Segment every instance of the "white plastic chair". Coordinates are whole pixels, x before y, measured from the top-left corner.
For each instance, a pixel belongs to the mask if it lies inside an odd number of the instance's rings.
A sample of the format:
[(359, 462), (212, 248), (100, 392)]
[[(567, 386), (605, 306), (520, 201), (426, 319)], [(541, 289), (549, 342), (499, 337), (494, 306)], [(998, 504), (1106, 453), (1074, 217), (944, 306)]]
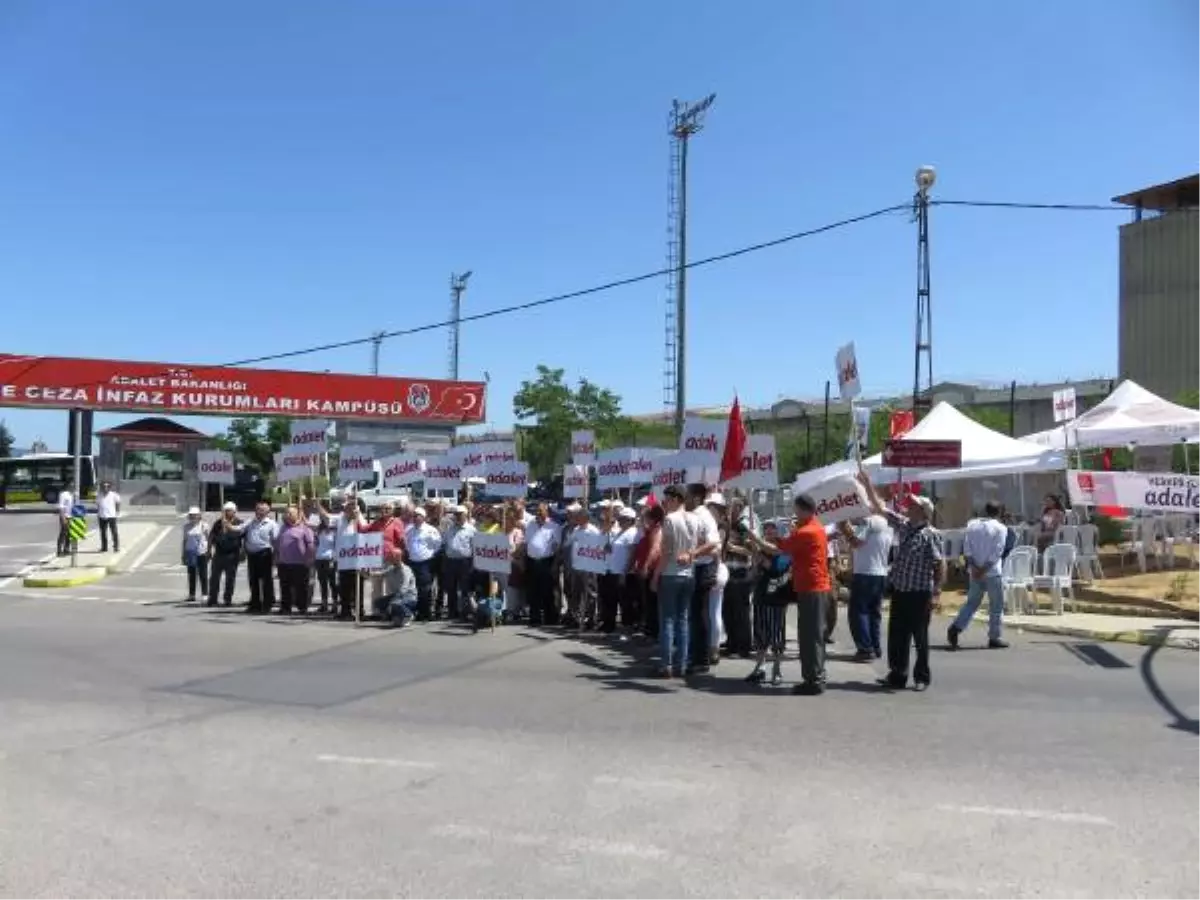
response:
[(1189, 533), (1189, 516), (1185, 514), (1169, 514), (1162, 519), (1161, 541), (1167, 560), (1168, 569), (1175, 567), (1175, 550), (1177, 546), (1190, 546), (1191, 540)]
[(964, 565), (962, 559), (965, 542), (965, 532), (959, 528), (958, 530), (949, 530), (942, 533), (943, 555), (948, 567), (956, 569), (962, 569)]
[(1036, 547), (1015, 547), (1004, 562), (1002, 569), (1002, 579), (1005, 609), (1011, 609), (1015, 613), (1024, 613), (1032, 606), (1035, 613), (1037, 605), (1033, 602), (1034, 576), (1037, 554)]
[(1064, 517), (1064, 521), (1065, 525), (1076, 526), (1080, 524), (1080, 520), (1079, 513), (1073, 508), (1066, 511)]
[(1159, 522), (1151, 517), (1142, 517), (1132, 520), (1131, 540), (1121, 545), (1121, 564), (1123, 569), (1125, 562), (1125, 558), (1129, 555), (1136, 555), (1140, 571), (1144, 574), (1147, 570), (1147, 553), (1153, 554), (1156, 568), (1161, 569), (1161, 556), (1158, 543)]
[(1063, 614), (1064, 596), (1070, 599), (1073, 606), (1075, 602), (1072, 580), (1078, 549), (1072, 544), (1061, 543), (1053, 545), (1046, 550), (1042, 557), (1041, 573), (1034, 576), (1034, 591), (1046, 590), (1050, 591), (1052, 604), (1056, 614)]
[(1067, 524), (1059, 526), (1055, 533), (1054, 544), (1059, 544), (1064, 543), (1079, 546), (1079, 526), (1075, 524)]
[(1076, 564), (1078, 571), (1087, 568), (1087, 579), (1092, 580), (1096, 572), (1101, 579), (1105, 578), (1099, 558), (1099, 527), (1091, 523), (1078, 526), (1078, 543), (1079, 551)]

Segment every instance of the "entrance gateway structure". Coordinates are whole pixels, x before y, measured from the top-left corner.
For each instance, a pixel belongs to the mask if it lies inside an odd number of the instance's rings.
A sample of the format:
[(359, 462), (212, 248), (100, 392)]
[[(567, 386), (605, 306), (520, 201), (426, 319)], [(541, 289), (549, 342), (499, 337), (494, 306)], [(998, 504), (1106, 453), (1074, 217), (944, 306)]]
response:
[[(145, 413), (154, 417), (103, 431), (99, 477), (111, 480), (128, 500), (145, 495), (147, 504), (185, 509), (201, 496), (195, 452), (207, 444), (204, 434), (160, 418), (167, 415), (244, 416), (333, 419), (340, 436), (359, 433), (378, 436), (376, 452), (387, 453), (409, 443), (430, 449), (439, 444), (448, 447), (457, 427), (482, 423), (486, 418), (486, 384), (477, 382), (109, 360), (0, 354), (0, 407), (63, 409), (112, 413)], [(90, 441), (81, 441), (80, 453), (90, 453)], [(164, 465), (171, 470), (164, 481)]]

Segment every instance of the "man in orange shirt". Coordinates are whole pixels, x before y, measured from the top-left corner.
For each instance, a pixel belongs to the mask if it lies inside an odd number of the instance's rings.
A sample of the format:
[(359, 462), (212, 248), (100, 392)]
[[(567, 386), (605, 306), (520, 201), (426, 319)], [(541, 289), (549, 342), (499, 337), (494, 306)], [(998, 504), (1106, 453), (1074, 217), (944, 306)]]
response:
[(821, 695), (825, 690), (825, 649), (824, 636), (829, 595), (832, 588), (827, 559), (828, 541), (824, 527), (815, 515), (815, 502), (808, 494), (800, 494), (794, 500), (796, 518), (791, 531), (772, 544), (750, 533), (751, 542), (768, 555), (786, 554), (792, 559), (792, 576), (797, 605), (798, 640), (802, 683), (793, 687), (793, 693), (803, 695)]

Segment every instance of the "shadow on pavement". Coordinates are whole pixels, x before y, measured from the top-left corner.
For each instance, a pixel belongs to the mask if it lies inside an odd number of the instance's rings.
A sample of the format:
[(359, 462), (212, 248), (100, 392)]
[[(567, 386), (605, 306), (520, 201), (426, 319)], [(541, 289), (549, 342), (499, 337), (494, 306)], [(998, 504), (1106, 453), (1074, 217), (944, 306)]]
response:
[[(1166, 694), (1158, 682), (1153, 670), (1154, 657), (1163, 649), (1161, 641), (1148, 648), (1142, 657), (1140, 665), (1141, 676), (1151, 696), (1173, 720), (1167, 727), (1200, 737), (1200, 721), (1186, 716)], [(1159, 636), (1164, 642), (1171, 628), (1159, 628)]]

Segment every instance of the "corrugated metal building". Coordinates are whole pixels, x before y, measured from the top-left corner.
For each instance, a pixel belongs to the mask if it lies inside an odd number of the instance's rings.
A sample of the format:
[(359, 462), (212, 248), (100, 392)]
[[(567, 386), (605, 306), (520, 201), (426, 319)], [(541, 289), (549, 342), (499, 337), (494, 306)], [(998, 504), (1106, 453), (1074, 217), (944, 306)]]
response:
[(1200, 174), (1116, 197), (1113, 201), (1133, 207), (1134, 220), (1120, 228), (1119, 275), (1119, 371), (1121, 378), (1130, 378), (1155, 393), (1173, 401), (1185, 390), (1196, 390), (1200, 379), (1200, 233), (1197, 210), (1200, 191)]

